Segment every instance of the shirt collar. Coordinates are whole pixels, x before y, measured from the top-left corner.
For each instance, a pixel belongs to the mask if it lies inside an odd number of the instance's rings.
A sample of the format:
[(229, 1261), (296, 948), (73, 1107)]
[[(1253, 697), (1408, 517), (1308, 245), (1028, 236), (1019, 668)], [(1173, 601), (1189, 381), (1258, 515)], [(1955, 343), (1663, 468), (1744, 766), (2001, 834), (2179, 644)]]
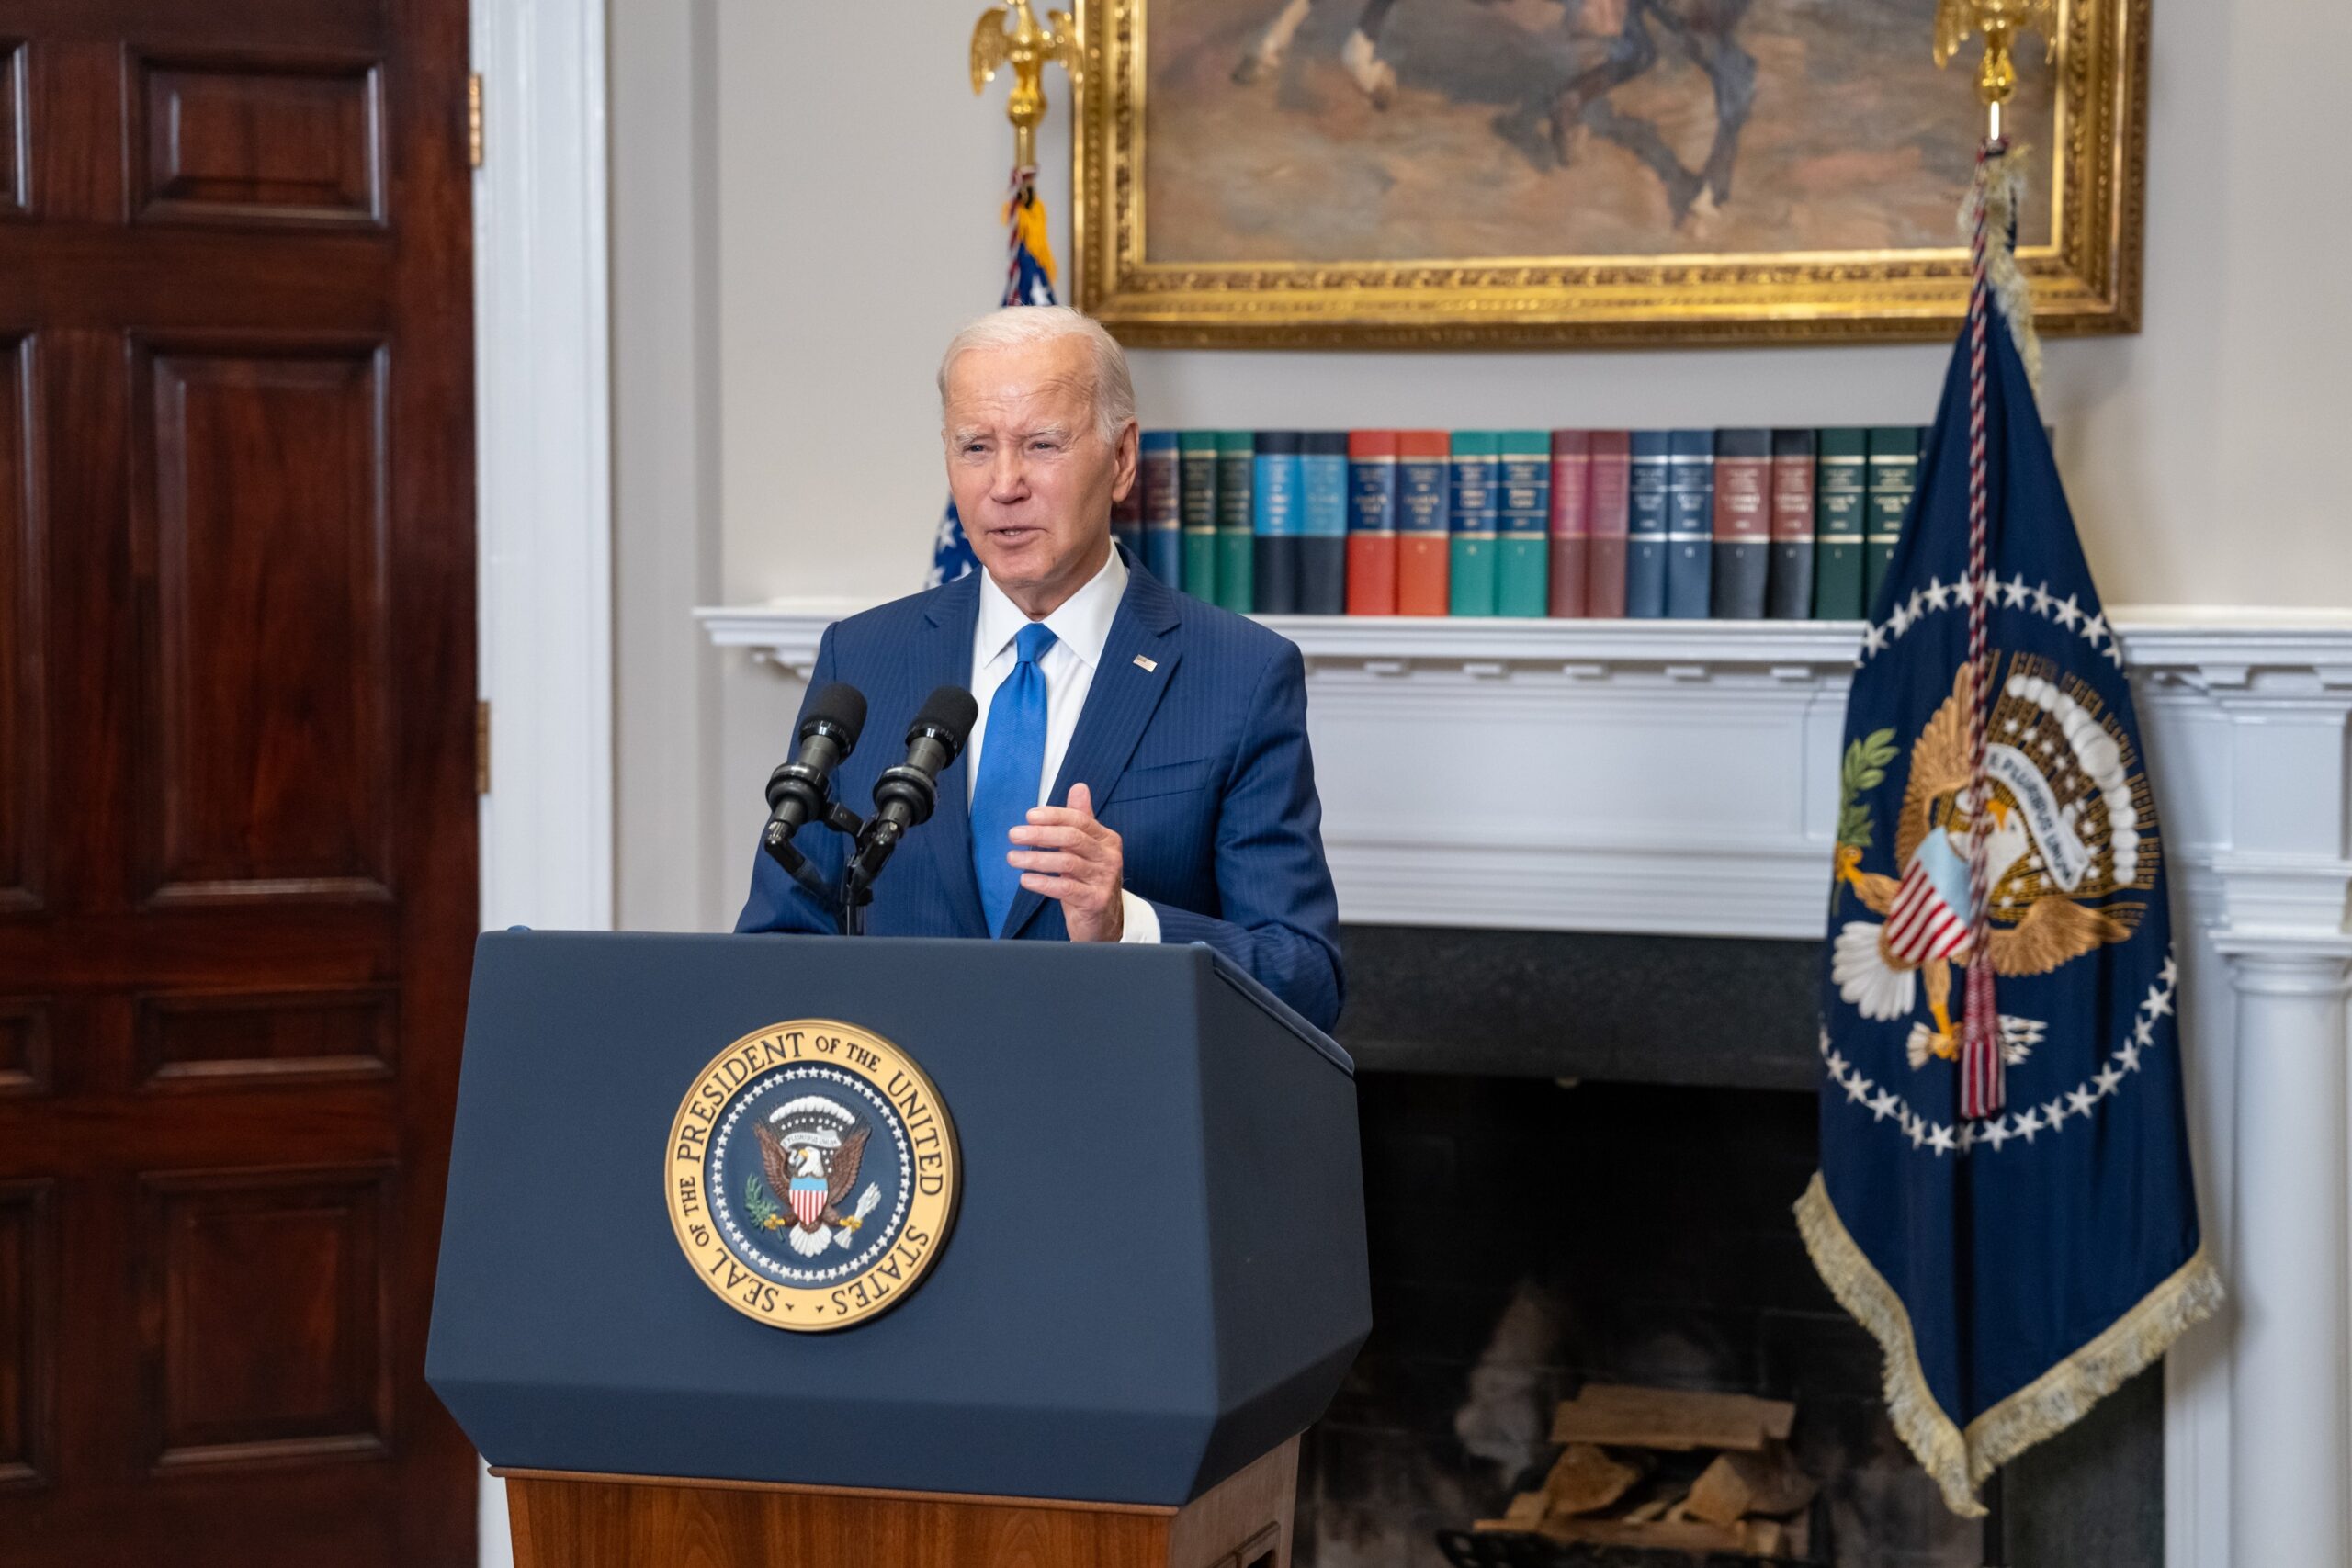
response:
[[(1057, 643), (1069, 648), (1091, 670), (1098, 669), (1130, 574), (1114, 543), (1101, 571), (1045, 618), (1044, 624), (1055, 633)], [(976, 639), (982, 666), (997, 659), (1030, 619), (982, 570)]]

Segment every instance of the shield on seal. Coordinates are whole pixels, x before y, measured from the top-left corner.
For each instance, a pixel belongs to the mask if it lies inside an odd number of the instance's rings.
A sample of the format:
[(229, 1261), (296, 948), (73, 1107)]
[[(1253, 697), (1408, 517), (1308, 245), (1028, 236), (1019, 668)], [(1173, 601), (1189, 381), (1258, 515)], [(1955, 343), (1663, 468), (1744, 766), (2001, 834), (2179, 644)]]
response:
[(815, 1228), (828, 1202), (827, 1184), (821, 1178), (796, 1177), (791, 1181), (788, 1200), (791, 1209), (803, 1227)]

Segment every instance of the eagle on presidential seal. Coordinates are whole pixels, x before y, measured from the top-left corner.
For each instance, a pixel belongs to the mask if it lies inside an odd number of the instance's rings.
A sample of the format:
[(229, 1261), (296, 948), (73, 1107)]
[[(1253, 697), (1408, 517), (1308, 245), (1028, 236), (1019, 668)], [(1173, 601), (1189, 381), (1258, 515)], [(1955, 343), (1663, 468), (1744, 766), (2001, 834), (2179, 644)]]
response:
[(824, 1095), (808, 1095), (788, 1101), (755, 1129), (766, 1186), (788, 1204), (788, 1213), (768, 1213), (760, 1222), (767, 1229), (786, 1229), (787, 1244), (801, 1256), (815, 1257), (831, 1245), (848, 1246), (880, 1200), (879, 1186), (869, 1182), (852, 1213), (842, 1212), (856, 1186), (863, 1156), (871, 1130), (853, 1111)]
[[(1994, 704), (1987, 732), (1987, 953), (1997, 976), (2038, 976), (2132, 934), (2146, 907), (2110, 897), (2154, 887), (2158, 863), (2151, 795), (2128, 738), (2090, 688), (2041, 658), (2014, 657)], [(1878, 919), (1846, 921), (1832, 941), (1831, 976), (1841, 997), (1866, 1019), (1886, 1021), (1915, 1016), (1923, 993), (1928, 1017), (1915, 1020), (1905, 1045), (1912, 1067), (1959, 1055), (1960, 1032), (1951, 1011), (1954, 973), (1971, 961), (1970, 838), (1974, 827), (1969, 728), (1973, 680), (1962, 663), (1953, 685), (1915, 742), (1895, 828), (1893, 876), (1862, 869), (1874, 825), (1860, 797), (1879, 784), (1894, 753), (1893, 730), (1879, 730), (1849, 747), (1836, 863), (1838, 896), (1849, 888)], [(2012, 1066), (2022, 1063), (2046, 1032), (2043, 1021), (2004, 1014), (1999, 1021), (2004, 1057)]]

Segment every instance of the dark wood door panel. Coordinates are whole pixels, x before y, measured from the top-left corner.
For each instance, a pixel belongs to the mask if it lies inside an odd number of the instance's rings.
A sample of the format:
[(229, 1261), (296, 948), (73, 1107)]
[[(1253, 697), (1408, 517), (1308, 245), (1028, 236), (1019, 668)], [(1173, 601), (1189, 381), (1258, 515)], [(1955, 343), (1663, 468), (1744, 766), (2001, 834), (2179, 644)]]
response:
[(383, 220), (380, 65), (375, 59), (326, 59), (272, 53), (243, 52), (220, 55), (166, 54), (134, 58), (128, 90), (132, 215), (145, 221), (375, 226)]
[(56, 1244), (49, 1180), (0, 1183), (0, 1490), (32, 1488), (44, 1483), (53, 1447), (56, 1299)]
[(39, 908), (40, 899), (47, 736), (43, 685), (45, 657), (42, 528), (36, 462), (34, 346), (32, 333), (0, 333), (0, 914)]
[(195, 344), (140, 339), (131, 344), (134, 567), (152, 630), (147, 653), (149, 799), (148, 897), (385, 897), (392, 885), (388, 788), (392, 773), (387, 585), (386, 355), (379, 344)]
[(476, 904), (470, 261), (464, 0), (0, 0), (0, 1558), (9, 1568), (115, 1563), (193, 1568), (458, 1568), (473, 1560), (473, 1455), (421, 1380)]

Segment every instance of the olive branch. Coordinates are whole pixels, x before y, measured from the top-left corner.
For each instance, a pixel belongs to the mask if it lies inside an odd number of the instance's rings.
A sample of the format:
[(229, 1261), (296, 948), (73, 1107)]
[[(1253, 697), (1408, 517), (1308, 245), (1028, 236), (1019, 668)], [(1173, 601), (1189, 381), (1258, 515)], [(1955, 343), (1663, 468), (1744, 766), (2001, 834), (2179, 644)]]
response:
[(1886, 767), (1897, 754), (1894, 728), (1881, 728), (1849, 743), (1841, 764), (1841, 804), (1837, 840), (1839, 847), (1859, 851), (1871, 844), (1872, 824), (1870, 809), (1859, 797), (1884, 781)]
[(780, 1223), (778, 1206), (757, 1172), (747, 1174), (745, 1185), (745, 1207), (752, 1219), (763, 1229), (775, 1229)]

